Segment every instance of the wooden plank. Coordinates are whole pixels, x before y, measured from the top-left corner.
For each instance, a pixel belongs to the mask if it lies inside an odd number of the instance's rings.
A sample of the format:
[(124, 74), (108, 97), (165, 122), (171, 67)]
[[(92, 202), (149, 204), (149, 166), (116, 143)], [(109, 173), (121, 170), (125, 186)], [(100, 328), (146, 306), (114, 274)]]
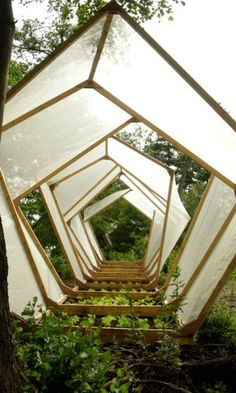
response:
[(112, 283), (114, 282), (106, 283), (97, 283), (95, 282), (91, 283), (87, 282), (87, 286), (90, 288), (95, 289), (119, 289), (117, 290), (124, 289), (139, 289), (154, 290), (157, 288), (156, 284), (151, 284), (153, 283), (147, 284), (142, 284), (128, 283), (130, 282), (123, 284), (125, 283)]
[(104, 24), (102, 33), (97, 49), (92, 66), (90, 71), (89, 78), (87, 79), (91, 80), (93, 79), (99, 62), (101, 56), (105, 43), (109, 30), (110, 26), (112, 21), (113, 15), (108, 13)]
[(112, 290), (114, 291), (93, 291), (85, 290), (87, 291), (80, 290), (74, 291), (72, 290), (70, 294), (71, 299), (79, 296), (85, 298), (104, 297), (108, 296), (114, 298), (112, 297), (123, 296), (127, 296), (132, 299), (135, 300), (144, 299), (142, 298), (151, 297), (158, 298), (160, 292), (156, 291), (136, 292), (123, 292)]
[(173, 174), (170, 178), (169, 187), (168, 193), (167, 202), (166, 212), (163, 225), (161, 242), (159, 252), (158, 250), (157, 263), (157, 270), (156, 275), (158, 280), (159, 278), (161, 267), (161, 262), (164, 248), (166, 233), (169, 215), (171, 198), (172, 193), (172, 189), (174, 178)]
[(114, 282), (123, 283), (124, 285), (128, 282), (137, 283), (145, 283), (145, 284), (149, 283), (149, 279), (147, 278), (126, 277), (107, 276), (103, 276), (99, 277), (92, 277), (88, 279), (87, 280), (87, 281), (96, 282)]
[[(175, 309), (175, 307), (171, 308), (172, 307), (154, 306), (140, 306), (118, 305), (103, 305), (67, 304), (60, 304), (59, 306), (61, 311), (68, 313), (72, 313), (78, 315), (86, 315), (91, 314), (99, 316), (113, 315), (130, 314), (143, 317), (154, 317), (163, 313), (167, 314), (171, 314)], [(57, 307), (50, 307), (50, 309), (57, 310)]]
[(66, 98), (84, 88), (88, 86), (88, 85), (87, 81), (85, 81), (68, 90), (49, 100), (38, 106), (18, 117), (6, 124), (2, 127), (2, 131), (5, 131), (17, 125), (44, 110)]
[(50, 188), (54, 187), (54, 188), (66, 180), (90, 167), (94, 165), (104, 159), (105, 159), (105, 156), (101, 156), (101, 157), (93, 161), (86, 165), (85, 165), (77, 170), (65, 176), (59, 180), (51, 183)]

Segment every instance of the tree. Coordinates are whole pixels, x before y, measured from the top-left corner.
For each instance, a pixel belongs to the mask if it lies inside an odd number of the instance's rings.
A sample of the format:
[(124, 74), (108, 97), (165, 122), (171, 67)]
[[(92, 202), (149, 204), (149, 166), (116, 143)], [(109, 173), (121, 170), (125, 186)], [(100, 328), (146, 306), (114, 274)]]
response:
[[(16, 29), (13, 51), (14, 62), (12, 65), (12, 72), (19, 76), (18, 82), (22, 78), (21, 71), (26, 72), (36, 64), (40, 62), (56, 48), (60, 44), (64, 42), (67, 38), (81, 27), (110, 1), (108, 0), (18, 0), (25, 6), (37, 3), (43, 3), (50, 17), (45, 22), (38, 19), (25, 19), (21, 27)], [(166, 16), (172, 21), (173, 5), (180, 3), (185, 6), (184, 1), (176, 0), (116, 0), (138, 23), (147, 21), (154, 17), (160, 18)]]
[[(0, 384), (2, 393), (14, 393), (23, 391), (22, 376), (17, 363), (11, 330), (10, 312), (7, 285), (8, 266), (7, 261), (6, 248), (4, 236), (1, 219), (0, 220)], [(2, 0), (0, 3), (0, 130), (2, 125), (3, 115), (6, 93), (8, 69), (15, 26), (12, 9), (11, 0)]]

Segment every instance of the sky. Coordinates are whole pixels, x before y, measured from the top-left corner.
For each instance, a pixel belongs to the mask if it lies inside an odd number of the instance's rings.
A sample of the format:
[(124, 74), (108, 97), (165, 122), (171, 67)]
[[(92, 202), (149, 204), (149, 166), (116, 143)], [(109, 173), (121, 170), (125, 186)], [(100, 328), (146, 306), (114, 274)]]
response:
[[(158, 42), (167, 51), (179, 62), (182, 67), (186, 69), (196, 81), (202, 85), (206, 91), (230, 113), (232, 117), (236, 118), (236, 50), (235, 52), (236, 28), (235, 18), (236, 12), (236, 0), (186, 0), (186, 6), (184, 7), (179, 5), (175, 7), (174, 18), (173, 23), (165, 19), (158, 23), (155, 19), (144, 25), (145, 28)], [(13, 0), (13, 11), (16, 20), (22, 17), (32, 17), (44, 14), (40, 5), (35, 5), (28, 10), (26, 6), (19, 5), (17, 0)]]

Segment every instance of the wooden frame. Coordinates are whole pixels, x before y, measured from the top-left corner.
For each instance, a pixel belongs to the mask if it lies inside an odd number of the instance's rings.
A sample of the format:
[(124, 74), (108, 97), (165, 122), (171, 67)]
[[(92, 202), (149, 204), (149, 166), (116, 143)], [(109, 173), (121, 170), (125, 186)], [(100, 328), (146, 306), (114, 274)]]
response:
[(157, 279), (159, 279), (160, 272), (161, 268), (161, 264), (163, 253), (166, 236), (167, 227), (168, 223), (170, 208), (171, 198), (172, 194), (172, 190), (174, 178), (173, 173), (170, 179), (169, 186), (167, 201), (167, 203), (166, 212), (163, 225), (162, 233), (162, 237), (160, 246), (160, 250), (157, 259)]

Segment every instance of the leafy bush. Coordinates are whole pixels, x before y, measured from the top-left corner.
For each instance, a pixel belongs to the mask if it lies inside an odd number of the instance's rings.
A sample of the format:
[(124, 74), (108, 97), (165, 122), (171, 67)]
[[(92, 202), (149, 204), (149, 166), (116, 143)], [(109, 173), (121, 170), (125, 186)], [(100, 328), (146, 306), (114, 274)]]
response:
[(233, 321), (230, 313), (224, 305), (220, 305), (222, 306), (214, 307), (208, 315), (202, 326), (197, 334), (197, 342), (200, 344), (208, 343), (223, 344), (235, 344), (235, 332), (232, 326)]
[[(71, 329), (72, 322), (66, 314), (60, 315), (49, 314), (40, 309), (35, 306), (35, 301), (29, 305), (23, 314), (29, 318), (30, 331), (24, 332), (18, 328), (16, 332), (17, 353), (25, 373), (35, 388), (37, 393), (62, 393), (71, 392), (76, 393), (95, 392), (99, 392), (107, 379), (107, 372), (112, 359), (109, 351), (103, 352), (100, 341), (96, 332), (93, 336), (84, 335), (81, 331)], [(36, 311), (40, 311), (43, 314), (40, 323), (32, 318)], [(65, 332), (64, 325), (68, 326)], [(27, 385), (24, 392), (28, 391)]]

